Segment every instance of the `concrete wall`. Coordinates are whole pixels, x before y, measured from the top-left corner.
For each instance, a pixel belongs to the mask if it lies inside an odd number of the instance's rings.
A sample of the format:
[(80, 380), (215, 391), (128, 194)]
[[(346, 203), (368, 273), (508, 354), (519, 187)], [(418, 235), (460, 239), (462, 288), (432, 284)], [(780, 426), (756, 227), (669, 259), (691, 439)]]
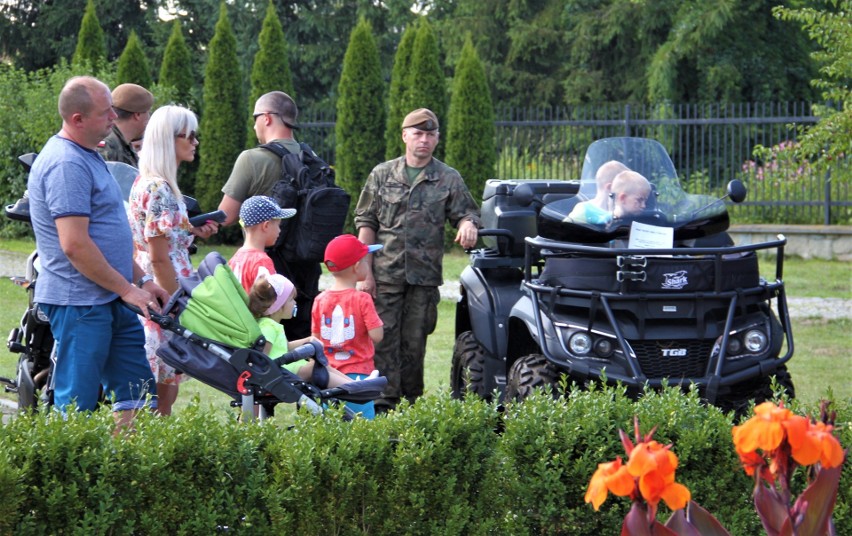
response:
[(780, 233), (787, 238), (787, 244), (785, 248), (785, 255), (792, 255), (804, 258), (816, 258), (852, 261), (852, 226), (783, 225), (734, 225), (728, 230), (737, 245), (742, 245), (775, 240)]

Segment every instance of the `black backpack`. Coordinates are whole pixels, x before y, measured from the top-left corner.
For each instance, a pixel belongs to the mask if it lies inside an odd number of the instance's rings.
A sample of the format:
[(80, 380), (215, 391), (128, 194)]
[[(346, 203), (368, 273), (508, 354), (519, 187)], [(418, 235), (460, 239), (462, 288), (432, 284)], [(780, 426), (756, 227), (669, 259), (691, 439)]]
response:
[(300, 153), (293, 154), (280, 144), (273, 143), (259, 145), (281, 157), (282, 167), (281, 179), (273, 186), (271, 195), (282, 208), (294, 208), (298, 211), (294, 218), (281, 220), (281, 232), (274, 248), (281, 252), (285, 261), (323, 262), (327, 243), (342, 233), (349, 210), (351, 196), (343, 189), (335, 185), (334, 170), (314, 152), (308, 144), (300, 143)]

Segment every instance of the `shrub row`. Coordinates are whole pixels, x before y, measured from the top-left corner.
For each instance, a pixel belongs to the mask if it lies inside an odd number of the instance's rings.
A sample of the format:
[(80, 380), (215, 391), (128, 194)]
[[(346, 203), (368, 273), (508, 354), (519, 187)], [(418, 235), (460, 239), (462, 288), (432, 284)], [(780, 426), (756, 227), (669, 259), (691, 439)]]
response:
[[(341, 422), (338, 418), (297, 416), (293, 424), (225, 422), (194, 404), (181, 414), (167, 419), (141, 415), (133, 433), (114, 439), (111, 414), (17, 417), (0, 432), (0, 533), (5, 534), (258, 534), (544, 534), (599, 535), (617, 534), (630, 502), (611, 496), (597, 513), (582, 499), (596, 465), (624, 454), (616, 430), (632, 431), (633, 415), (638, 415), (644, 433), (656, 424), (656, 440), (673, 443), (680, 462), (676, 479), (691, 489), (694, 499), (715, 514), (736, 536), (762, 533), (750, 498), (753, 482), (740, 468), (731, 442), (731, 417), (699, 403), (697, 396), (672, 389), (631, 402), (617, 387), (588, 392), (573, 392), (568, 399), (553, 400), (544, 395), (504, 408), (476, 400), (456, 401), (443, 394), (424, 398), (414, 406), (374, 421)], [(838, 535), (852, 532), (852, 470), (847, 460), (835, 513)], [(849, 400), (839, 408), (838, 436), (845, 447), (852, 444)], [(670, 513), (661, 505), (661, 519)]]

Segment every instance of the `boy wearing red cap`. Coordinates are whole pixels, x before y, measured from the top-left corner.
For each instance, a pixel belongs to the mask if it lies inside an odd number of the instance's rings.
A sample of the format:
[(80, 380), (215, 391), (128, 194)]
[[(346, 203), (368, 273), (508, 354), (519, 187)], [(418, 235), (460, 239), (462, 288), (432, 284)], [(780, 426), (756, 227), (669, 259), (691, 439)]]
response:
[[(374, 345), (383, 339), (383, 323), (377, 313), (370, 294), (356, 289), (356, 284), (367, 277), (369, 266), (366, 262), (367, 255), (381, 249), (382, 245), (365, 245), (352, 234), (338, 236), (329, 243), (325, 252), (325, 263), (334, 278), (332, 286), (317, 296), (312, 307), (312, 335), (321, 342), (330, 365), (353, 379), (364, 379), (374, 371)], [(353, 410), (369, 420), (375, 416), (373, 402), (363, 404), (346, 403)]]

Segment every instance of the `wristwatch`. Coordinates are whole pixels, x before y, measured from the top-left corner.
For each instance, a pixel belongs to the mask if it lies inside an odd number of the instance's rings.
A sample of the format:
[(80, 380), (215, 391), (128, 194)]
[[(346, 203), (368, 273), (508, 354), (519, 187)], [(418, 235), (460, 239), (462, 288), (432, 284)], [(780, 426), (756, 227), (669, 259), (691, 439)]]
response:
[(149, 274), (145, 274), (136, 282), (136, 286), (140, 288), (141, 288), (145, 285), (144, 284), (150, 281), (153, 281), (153, 276)]

